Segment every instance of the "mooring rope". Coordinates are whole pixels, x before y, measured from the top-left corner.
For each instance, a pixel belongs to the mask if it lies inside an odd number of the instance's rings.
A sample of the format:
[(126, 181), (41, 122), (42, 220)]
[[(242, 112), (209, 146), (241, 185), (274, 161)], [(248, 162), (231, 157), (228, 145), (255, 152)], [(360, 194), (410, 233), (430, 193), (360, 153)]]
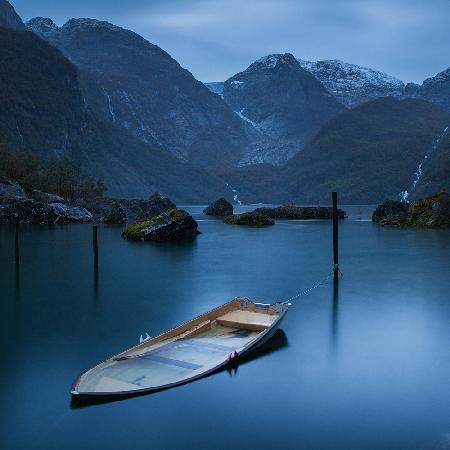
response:
[(334, 270), (337, 269), (340, 276), (342, 279), (343, 275), (340, 270), (338, 265), (333, 265), (330, 270), (328, 274), (323, 278), (308, 288), (299, 292), (286, 301), (290, 303), (291, 301), (308, 294), (319, 287), (325, 285), (328, 281), (334, 274)]

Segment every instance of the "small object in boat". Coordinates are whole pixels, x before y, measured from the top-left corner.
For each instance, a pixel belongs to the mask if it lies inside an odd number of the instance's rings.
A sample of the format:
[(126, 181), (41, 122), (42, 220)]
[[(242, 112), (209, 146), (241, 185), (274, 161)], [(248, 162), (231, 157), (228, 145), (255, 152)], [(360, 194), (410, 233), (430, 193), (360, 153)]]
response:
[(228, 362), (232, 362), (235, 358), (237, 358), (238, 355), (236, 351), (233, 351), (228, 357)]
[(270, 338), (278, 328), (290, 305), (287, 301), (270, 304), (255, 303), (246, 298), (236, 298), (183, 324), (152, 338), (146, 333), (145, 339), (141, 334), (141, 343), (112, 357), (83, 373), (73, 384), (71, 394), (79, 396), (103, 396), (126, 395), (155, 391), (179, 385), (202, 377), (227, 365), (238, 357), (250, 351)]
[(141, 333), (140, 337), (140, 343), (141, 343), (145, 342), (151, 338), (147, 332), (146, 331), (145, 336), (146, 334), (145, 339)]

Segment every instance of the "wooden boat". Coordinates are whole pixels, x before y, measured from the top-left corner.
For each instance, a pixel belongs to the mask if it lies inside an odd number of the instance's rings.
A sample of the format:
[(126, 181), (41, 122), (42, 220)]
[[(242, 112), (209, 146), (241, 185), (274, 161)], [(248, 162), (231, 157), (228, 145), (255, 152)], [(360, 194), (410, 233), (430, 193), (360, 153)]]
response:
[(158, 336), (154, 337), (110, 358), (85, 372), (74, 382), (71, 393), (75, 396), (99, 396), (128, 395), (159, 390), (182, 384), (197, 379), (233, 362), (240, 356), (248, 352), (267, 340), (273, 335), (291, 304), (284, 302), (265, 304), (255, 303), (246, 298), (236, 298), (219, 307), (201, 315)]

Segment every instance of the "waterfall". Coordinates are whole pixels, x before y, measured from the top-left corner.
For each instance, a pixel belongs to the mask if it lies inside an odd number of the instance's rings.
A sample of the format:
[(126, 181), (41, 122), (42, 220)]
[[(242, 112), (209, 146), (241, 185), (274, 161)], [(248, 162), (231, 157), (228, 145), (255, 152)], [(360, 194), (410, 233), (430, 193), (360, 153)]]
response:
[(237, 204), (242, 205), (242, 203), (239, 198), (239, 194), (238, 191), (231, 186), (230, 185), (230, 184), (226, 182), (225, 184), (230, 188), (233, 194), (233, 199)]
[(428, 159), (431, 155), (438, 147), (447, 133), (448, 129), (448, 125), (438, 136), (427, 150), (424, 156), (418, 165), (416, 170), (413, 175), (411, 184), (409, 188), (404, 190), (399, 193), (400, 200), (405, 202), (408, 201), (409, 196), (415, 189), (422, 176), (423, 172), (423, 165)]

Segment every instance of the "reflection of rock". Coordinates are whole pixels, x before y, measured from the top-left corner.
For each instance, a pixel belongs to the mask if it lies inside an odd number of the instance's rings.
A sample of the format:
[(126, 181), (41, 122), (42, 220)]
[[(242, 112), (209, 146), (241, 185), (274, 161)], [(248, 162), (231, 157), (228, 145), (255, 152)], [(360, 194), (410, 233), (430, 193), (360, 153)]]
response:
[(192, 239), (199, 234), (197, 222), (184, 210), (175, 208), (164, 212), (155, 217), (149, 219), (145, 219), (135, 223), (126, 228), (122, 234), (122, 237), (132, 240), (151, 241), (178, 241)]
[(243, 225), (252, 226), (269, 226), (274, 225), (274, 220), (266, 215), (262, 214), (258, 212), (254, 211), (255, 212), (246, 212), (241, 214), (233, 215), (226, 217), (225, 222), (229, 224)]
[(0, 176), (0, 197), (4, 196), (6, 197), (23, 198), (27, 196), (24, 191), (18, 182), (9, 179), (3, 176)]
[(395, 201), (387, 201), (377, 207), (372, 216), (372, 220), (380, 225), (395, 226), (399, 226), (403, 225), (410, 226), (436, 228), (450, 228), (450, 197), (448, 193), (443, 192), (430, 197), (417, 200), (411, 204)]
[(386, 225), (397, 226), (404, 225), (406, 222), (408, 213), (409, 205), (408, 203), (397, 201), (391, 200), (387, 200), (382, 204), (378, 205), (378, 206), (373, 213), (372, 217), (372, 221), (381, 225)]
[(233, 213), (233, 208), (232, 204), (228, 202), (225, 198), (222, 197), (217, 200), (211, 204), (205, 209), (204, 208), (203, 213), (207, 215), (220, 216), (225, 216), (232, 215)]
[[(332, 219), (332, 207), (300, 207), (293, 205), (285, 205), (281, 206), (268, 208), (258, 208), (254, 211), (268, 216), (274, 219), (302, 220), (309, 219)], [(347, 217), (347, 213), (339, 208), (338, 210), (338, 216), (341, 220)]]

